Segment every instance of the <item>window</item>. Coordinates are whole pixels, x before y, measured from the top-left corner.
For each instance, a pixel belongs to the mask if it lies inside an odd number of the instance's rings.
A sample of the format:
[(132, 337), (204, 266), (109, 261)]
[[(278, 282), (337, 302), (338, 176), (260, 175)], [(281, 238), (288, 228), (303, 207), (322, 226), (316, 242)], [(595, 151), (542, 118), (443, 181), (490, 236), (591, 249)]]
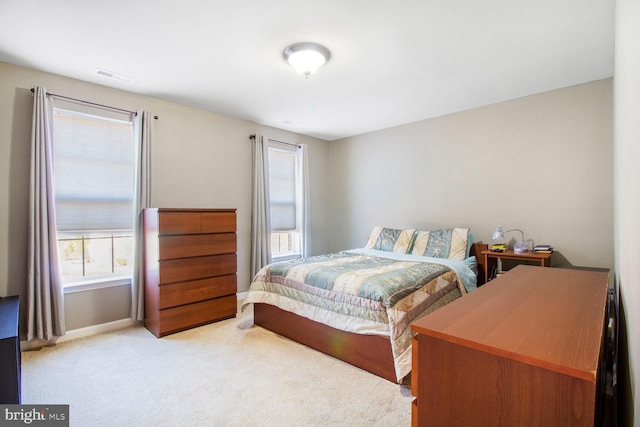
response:
[(134, 144), (134, 135), (132, 119), (129, 115), (83, 106), (56, 100), (53, 113), (54, 172), (59, 257), (63, 282), (66, 286), (90, 279), (100, 279), (131, 276), (133, 259), (133, 242)]
[(272, 258), (279, 259), (301, 256), (300, 181), (300, 164), (295, 146), (281, 144), (269, 141), (269, 178), (271, 229), (271, 244)]

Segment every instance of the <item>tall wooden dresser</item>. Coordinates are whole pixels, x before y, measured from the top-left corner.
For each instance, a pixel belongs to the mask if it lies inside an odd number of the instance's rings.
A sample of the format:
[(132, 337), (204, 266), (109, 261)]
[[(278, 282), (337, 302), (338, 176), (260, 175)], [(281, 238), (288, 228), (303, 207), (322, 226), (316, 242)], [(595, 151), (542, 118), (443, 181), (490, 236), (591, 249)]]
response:
[(414, 336), (412, 350), (413, 361), (412, 392), (416, 397), (412, 409), (412, 424), (422, 426), (466, 425), (483, 426), (587, 426), (602, 425), (603, 407), (605, 346), (608, 299), (608, 272), (537, 267), (520, 265), (486, 285), (413, 323)]
[(158, 337), (224, 319), (235, 317), (237, 310), (237, 268), (236, 209), (187, 209), (153, 208), (144, 210), (145, 254), (145, 327)]

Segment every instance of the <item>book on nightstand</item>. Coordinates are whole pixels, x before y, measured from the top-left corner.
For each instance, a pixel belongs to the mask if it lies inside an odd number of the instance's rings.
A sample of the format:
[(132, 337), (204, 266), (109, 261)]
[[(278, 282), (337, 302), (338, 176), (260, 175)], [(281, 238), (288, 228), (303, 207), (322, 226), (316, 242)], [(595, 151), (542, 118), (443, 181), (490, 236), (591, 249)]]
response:
[(553, 247), (550, 245), (536, 245), (533, 250), (534, 250), (535, 253), (552, 253), (553, 251)]

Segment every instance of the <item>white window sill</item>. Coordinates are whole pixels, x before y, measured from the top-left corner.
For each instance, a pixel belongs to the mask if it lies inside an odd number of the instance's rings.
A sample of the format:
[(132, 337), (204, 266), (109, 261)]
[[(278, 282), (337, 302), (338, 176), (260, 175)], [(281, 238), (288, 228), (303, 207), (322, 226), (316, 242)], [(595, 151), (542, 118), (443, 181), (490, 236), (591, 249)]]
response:
[(119, 277), (98, 278), (79, 281), (70, 282), (63, 284), (63, 290), (64, 294), (88, 291), (119, 286), (131, 285), (131, 277), (124, 277)]
[(292, 254), (287, 254), (275, 256), (272, 256), (272, 260), (273, 262), (284, 261), (301, 258), (303, 256), (299, 253), (290, 253)]

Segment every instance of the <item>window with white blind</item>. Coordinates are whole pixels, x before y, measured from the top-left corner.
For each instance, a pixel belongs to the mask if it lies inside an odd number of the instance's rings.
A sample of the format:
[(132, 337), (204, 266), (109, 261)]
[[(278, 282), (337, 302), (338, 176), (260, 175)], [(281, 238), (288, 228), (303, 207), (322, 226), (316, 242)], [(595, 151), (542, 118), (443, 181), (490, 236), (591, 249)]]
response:
[(123, 276), (130, 277), (132, 272), (133, 248), (134, 144), (133, 120), (129, 115), (67, 103), (55, 102), (53, 113), (54, 175), (59, 256), (63, 281), (67, 284), (82, 280)]
[(301, 255), (300, 244), (301, 231), (299, 213), (300, 202), (299, 197), (299, 167), (298, 154), (295, 146), (280, 144), (269, 141), (269, 179), (271, 227), (272, 257), (276, 259), (299, 256)]

